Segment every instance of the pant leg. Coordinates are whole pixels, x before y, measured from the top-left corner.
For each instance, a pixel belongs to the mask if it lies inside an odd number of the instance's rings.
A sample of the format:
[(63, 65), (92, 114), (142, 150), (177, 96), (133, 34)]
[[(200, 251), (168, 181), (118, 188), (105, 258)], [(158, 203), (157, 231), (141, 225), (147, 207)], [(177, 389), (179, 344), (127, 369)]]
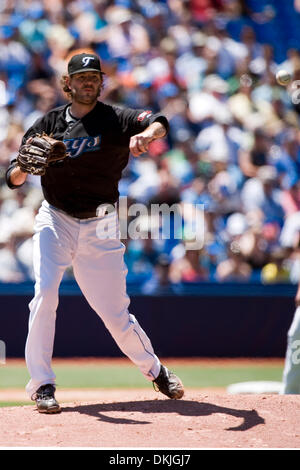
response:
[(283, 383), (282, 394), (300, 394), (300, 307), (297, 307), (292, 323), (288, 332), (287, 339), (287, 347), (285, 360), (285, 364), (283, 374)]
[(126, 280), (127, 268), (124, 262), (124, 247), (119, 238), (113, 235), (114, 229), (110, 231), (110, 238), (102, 239), (97, 236), (96, 229), (99, 234), (99, 224), (111, 223), (113, 228), (116, 223), (116, 214), (110, 214), (106, 217), (106, 221), (91, 221), (87, 223), (82, 223), (76, 254), (73, 261), (73, 272), (85, 298), (100, 317), (123, 353), (137, 366), (148, 380), (152, 380), (157, 377), (160, 369), (160, 362), (155, 354), (150, 340), (134, 316), (128, 312), (130, 301), (126, 291)]
[(27, 366), (30, 376), (30, 380), (25, 388), (30, 397), (41, 385), (49, 383), (55, 383), (55, 375), (52, 369), (51, 365), (55, 332), (56, 311), (58, 304), (58, 290), (64, 271), (72, 262), (69, 237), (63, 227), (63, 222), (60, 218), (60, 215), (51, 214), (47, 206), (42, 206), (36, 218), (35, 229), (35, 233), (33, 237), (33, 263), (35, 275), (35, 292), (34, 297), (29, 304), (30, 315), (29, 317), (28, 332), (25, 349), (25, 357)]

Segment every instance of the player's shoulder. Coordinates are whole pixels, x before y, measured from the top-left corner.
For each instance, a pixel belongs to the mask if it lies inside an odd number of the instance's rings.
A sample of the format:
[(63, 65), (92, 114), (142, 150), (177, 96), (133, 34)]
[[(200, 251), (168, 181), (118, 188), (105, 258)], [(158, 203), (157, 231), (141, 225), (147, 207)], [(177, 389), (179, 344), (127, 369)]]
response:
[(48, 130), (49, 125), (51, 128), (55, 127), (55, 123), (57, 123), (59, 119), (64, 117), (65, 113), (65, 109), (66, 109), (68, 105), (64, 104), (51, 109), (46, 112), (42, 117), (38, 118), (36, 122), (35, 121), (35, 126), (40, 126), (38, 125), (46, 126)]
[(99, 101), (97, 104), (97, 107), (99, 112), (107, 114), (109, 116), (122, 117), (131, 114), (132, 112), (136, 112), (137, 110), (131, 108), (121, 104), (109, 103), (107, 103)]
[(66, 109), (69, 105), (69, 103), (67, 103), (53, 108), (47, 111), (47, 112), (45, 115), (46, 118), (49, 117), (55, 116), (56, 117), (63, 115), (64, 115)]
[(69, 105), (70, 107), (70, 102), (66, 103), (65, 103), (56, 107), (52, 108), (47, 112), (49, 113), (58, 113), (63, 112)]
[(119, 127), (123, 125), (127, 117), (130, 112), (129, 109), (121, 105), (112, 104), (99, 101), (93, 111), (93, 112), (88, 115), (88, 119), (93, 120), (94, 118), (98, 118), (107, 125)]
[(57, 128), (58, 122), (63, 120), (64, 110), (67, 105), (62, 105), (51, 109), (41, 116), (36, 119), (33, 123), (27, 130), (23, 136), (22, 143), (25, 143), (26, 139), (31, 136), (40, 133), (45, 132), (49, 134), (54, 133)]
[(95, 111), (99, 113), (104, 114), (108, 117), (118, 116), (124, 112), (125, 108), (120, 105), (117, 105), (100, 101), (98, 101), (96, 108), (95, 106)]

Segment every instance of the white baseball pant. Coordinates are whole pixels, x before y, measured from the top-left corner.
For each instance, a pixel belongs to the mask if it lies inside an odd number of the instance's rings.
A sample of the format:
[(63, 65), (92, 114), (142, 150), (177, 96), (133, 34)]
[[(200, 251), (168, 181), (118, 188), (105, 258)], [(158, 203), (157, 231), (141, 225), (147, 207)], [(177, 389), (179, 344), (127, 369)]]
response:
[[(42, 385), (50, 383), (55, 384), (55, 374), (51, 366), (55, 332), (56, 312), (59, 298), (58, 294), (59, 286), (66, 268), (72, 265), (75, 278), (83, 294), (90, 305), (100, 317), (123, 353), (138, 367), (147, 380), (153, 380), (158, 376), (160, 369), (160, 362), (155, 354), (150, 341), (136, 319), (128, 310), (130, 300), (126, 291), (126, 278), (127, 270), (124, 260), (124, 247), (119, 238), (119, 228), (116, 210), (102, 218), (82, 219), (73, 218), (49, 205), (44, 200), (35, 221), (33, 241), (33, 261), (35, 276), (35, 294), (29, 305), (30, 312), (28, 333), (25, 350), (26, 363), (31, 378), (25, 389), (30, 397)], [(102, 237), (103, 232), (107, 238)]]
[(287, 339), (287, 346), (284, 369), (283, 374), (283, 385), (281, 393), (284, 394), (300, 394), (300, 307), (297, 307), (294, 316), (293, 320), (288, 332)]

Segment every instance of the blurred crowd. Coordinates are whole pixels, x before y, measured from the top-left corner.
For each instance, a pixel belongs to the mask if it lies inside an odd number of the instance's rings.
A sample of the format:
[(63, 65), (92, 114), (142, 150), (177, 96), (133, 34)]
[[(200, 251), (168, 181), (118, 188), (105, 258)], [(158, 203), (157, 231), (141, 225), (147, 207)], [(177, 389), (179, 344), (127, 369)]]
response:
[[(139, 283), (143, 292), (150, 293), (160, 289), (197, 282), (298, 282), (300, 278), (300, 156), (299, 147), (300, 91), (300, 49), (299, 32), (300, 2), (229, 0), (1, 0), (0, 8), (0, 282), (21, 282), (33, 278), (31, 257), (33, 221), (42, 199), (39, 177), (30, 176), (27, 183), (17, 190), (8, 190), (4, 180), (5, 172), (11, 159), (15, 158), (23, 134), (34, 121), (50, 109), (67, 101), (61, 89), (60, 78), (66, 71), (66, 58), (78, 50), (92, 50), (100, 55), (105, 73), (105, 85), (100, 99), (108, 103), (163, 112), (170, 121), (170, 132), (167, 138), (151, 143), (148, 153), (137, 159), (131, 157), (120, 184), (120, 196), (128, 198), (127, 203), (183, 205), (187, 202), (203, 209), (203, 244), (197, 249), (190, 249), (189, 220), (183, 220), (180, 235), (173, 229), (169, 237), (125, 239), (128, 282)], [(292, 81), (288, 87), (278, 85), (274, 76), (280, 68), (292, 73)], [(142, 232), (149, 235), (152, 221), (140, 220)], [(71, 280), (73, 275), (70, 269), (64, 277)], [(162, 216), (159, 231), (163, 231)]]

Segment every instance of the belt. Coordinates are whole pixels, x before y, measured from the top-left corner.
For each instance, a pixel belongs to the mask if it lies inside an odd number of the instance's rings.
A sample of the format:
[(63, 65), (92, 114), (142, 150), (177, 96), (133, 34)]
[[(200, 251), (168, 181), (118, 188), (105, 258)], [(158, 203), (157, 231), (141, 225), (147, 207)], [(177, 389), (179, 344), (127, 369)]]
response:
[(65, 213), (66, 214), (72, 217), (79, 219), (100, 218), (105, 216), (116, 211), (115, 207), (111, 204), (106, 205), (104, 204), (97, 208), (97, 210), (93, 211), (74, 211), (76, 212), (70, 211), (64, 211), (55, 207), (53, 208), (55, 209)]

